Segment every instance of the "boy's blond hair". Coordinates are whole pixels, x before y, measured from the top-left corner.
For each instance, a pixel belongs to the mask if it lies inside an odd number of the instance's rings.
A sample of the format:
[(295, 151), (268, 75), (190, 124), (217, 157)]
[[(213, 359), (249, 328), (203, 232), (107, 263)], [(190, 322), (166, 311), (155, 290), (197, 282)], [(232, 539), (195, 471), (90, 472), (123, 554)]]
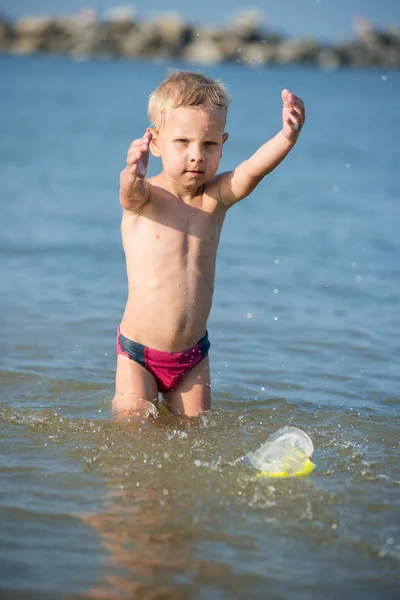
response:
[(183, 107), (194, 107), (205, 110), (211, 110), (217, 108), (221, 108), (227, 111), (230, 100), (229, 94), (223, 84), (219, 81), (207, 77), (199, 73), (176, 70), (172, 72), (165, 81), (158, 86), (149, 97), (148, 110), (149, 120), (156, 129), (160, 129), (163, 123), (166, 107), (169, 106), (174, 108)]

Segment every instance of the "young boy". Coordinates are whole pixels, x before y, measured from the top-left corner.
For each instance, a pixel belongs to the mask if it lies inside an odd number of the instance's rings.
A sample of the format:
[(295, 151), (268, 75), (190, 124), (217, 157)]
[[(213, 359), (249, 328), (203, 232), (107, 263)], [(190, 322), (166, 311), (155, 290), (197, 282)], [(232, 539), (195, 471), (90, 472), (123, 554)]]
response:
[[(121, 229), (126, 260), (129, 292), (126, 308), (118, 331), (117, 352), (116, 392), (113, 402), (114, 411), (120, 416), (155, 413), (159, 391), (168, 410), (176, 415), (190, 417), (199, 415), (210, 407), (210, 374), (208, 354), (209, 344), (206, 326), (211, 307), (214, 287), (216, 257), (221, 230), (227, 210), (238, 201), (248, 196), (261, 180), (281, 162), (296, 143), (305, 119), (303, 100), (283, 89), (283, 126), (280, 132), (232, 171), (216, 175), (224, 144), (228, 138), (225, 128), (229, 98), (223, 84), (197, 73), (175, 71), (150, 96), (148, 111), (151, 124), (143, 137), (132, 142), (127, 155), (127, 166), (120, 174), (120, 200), (123, 210)], [(162, 160), (162, 171), (156, 176), (146, 179), (150, 152)]]

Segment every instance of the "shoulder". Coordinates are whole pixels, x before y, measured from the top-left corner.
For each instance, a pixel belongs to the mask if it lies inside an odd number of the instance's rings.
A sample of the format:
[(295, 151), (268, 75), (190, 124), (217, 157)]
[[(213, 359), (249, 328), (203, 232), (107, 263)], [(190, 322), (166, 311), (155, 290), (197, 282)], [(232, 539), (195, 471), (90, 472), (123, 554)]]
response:
[(216, 176), (213, 181), (213, 185), (217, 189), (220, 202), (226, 211), (227, 210), (236, 203), (249, 195), (258, 184), (263, 177), (255, 177), (249, 172), (248, 165), (248, 161), (244, 161), (231, 171), (224, 172)]
[(153, 200), (164, 196), (168, 194), (167, 190), (166, 190), (158, 176), (154, 176), (147, 179), (147, 182), (149, 186), (150, 192), (150, 199)]
[(140, 200), (131, 204), (133, 206), (125, 205), (121, 202), (123, 210), (123, 215), (131, 217), (138, 217), (148, 210), (158, 202), (159, 198), (163, 196), (165, 192), (160, 186), (156, 185), (154, 179), (156, 178), (151, 178), (144, 180), (146, 192)]
[(203, 196), (215, 202), (221, 210), (226, 211), (228, 207), (223, 201), (222, 190), (222, 185), (223, 179), (226, 174), (222, 173), (214, 177), (205, 184), (204, 189)]

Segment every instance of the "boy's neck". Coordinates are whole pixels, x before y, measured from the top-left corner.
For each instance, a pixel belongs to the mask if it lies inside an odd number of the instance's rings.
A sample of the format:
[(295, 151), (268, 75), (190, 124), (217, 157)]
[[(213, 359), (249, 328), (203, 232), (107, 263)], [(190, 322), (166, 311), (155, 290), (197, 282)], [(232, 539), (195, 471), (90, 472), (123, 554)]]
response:
[(153, 183), (157, 184), (168, 192), (175, 196), (184, 202), (190, 203), (194, 198), (202, 194), (204, 187), (204, 183), (199, 186), (191, 188), (186, 187), (181, 184), (167, 175), (164, 171), (163, 171), (153, 178)]

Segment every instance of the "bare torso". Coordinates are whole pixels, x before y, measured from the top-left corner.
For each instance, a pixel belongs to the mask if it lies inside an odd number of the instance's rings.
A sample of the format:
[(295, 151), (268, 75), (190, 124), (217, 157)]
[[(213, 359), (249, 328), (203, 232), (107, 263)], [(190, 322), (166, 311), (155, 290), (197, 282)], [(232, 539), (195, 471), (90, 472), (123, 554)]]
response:
[(169, 352), (181, 351), (195, 345), (205, 333), (207, 321), (211, 308), (214, 286), (216, 257), (225, 211), (218, 198), (218, 187), (212, 183), (200, 188), (197, 196), (186, 202), (157, 186), (157, 177), (149, 180), (152, 185), (150, 199), (139, 215), (124, 209), (121, 230), (126, 259), (128, 282), (128, 299), (121, 325), (121, 332), (129, 338), (150, 347)]

